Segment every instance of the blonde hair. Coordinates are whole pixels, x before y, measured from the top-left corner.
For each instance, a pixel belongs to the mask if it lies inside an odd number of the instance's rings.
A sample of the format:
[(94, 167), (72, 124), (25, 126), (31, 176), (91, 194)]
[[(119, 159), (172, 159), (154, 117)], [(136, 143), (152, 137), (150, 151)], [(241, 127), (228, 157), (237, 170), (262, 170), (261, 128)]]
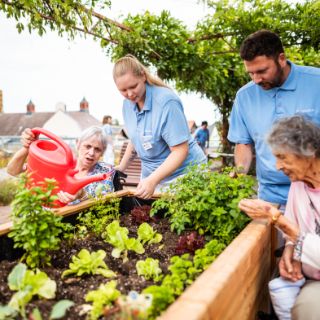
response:
[(130, 54), (127, 54), (127, 55), (121, 58), (115, 62), (113, 70), (113, 76), (114, 80), (130, 72), (135, 76), (137, 77), (141, 77), (144, 75), (146, 76), (146, 80), (149, 85), (152, 85), (169, 88), (159, 77), (153, 76), (150, 72), (147, 67), (146, 67), (134, 56)]

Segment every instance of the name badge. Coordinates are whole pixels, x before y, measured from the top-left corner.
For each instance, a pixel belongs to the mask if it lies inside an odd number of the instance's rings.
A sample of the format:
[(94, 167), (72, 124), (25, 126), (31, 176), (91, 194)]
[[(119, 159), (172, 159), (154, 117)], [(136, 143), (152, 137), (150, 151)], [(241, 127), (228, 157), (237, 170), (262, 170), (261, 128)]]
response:
[(146, 136), (142, 136), (142, 146), (145, 151), (146, 151), (152, 148), (152, 142), (151, 144), (152, 138), (152, 136), (150, 135), (144, 135)]

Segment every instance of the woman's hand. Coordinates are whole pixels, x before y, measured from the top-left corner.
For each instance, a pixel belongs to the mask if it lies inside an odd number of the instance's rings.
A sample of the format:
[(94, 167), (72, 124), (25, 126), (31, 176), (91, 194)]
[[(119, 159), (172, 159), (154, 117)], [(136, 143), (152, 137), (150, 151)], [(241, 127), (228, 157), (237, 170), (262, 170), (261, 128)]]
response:
[(294, 260), (293, 261), (293, 256), (294, 246), (292, 245), (287, 245), (280, 260), (279, 265), (279, 271), (281, 276), (286, 279), (294, 282), (299, 280), (303, 278), (302, 271), (302, 267), (301, 262)]
[(57, 194), (59, 201), (66, 204), (80, 198), (83, 193), (83, 192), (82, 188), (80, 191), (73, 195), (68, 193), (69, 192), (59, 191)]
[(138, 185), (135, 194), (135, 196), (143, 199), (150, 199), (153, 194), (157, 185), (157, 183), (153, 181), (154, 180), (149, 177), (148, 178), (141, 180)]
[(279, 213), (278, 209), (277, 209), (269, 203), (265, 201), (258, 199), (244, 199), (239, 202), (239, 203), (238, 207), (253, 219), (267, 219), (271, 220), (273, 216), (279, 214)]
[(24, 148), (29, 149), (30, 145), (33, 141), (37, 140), (37, 136), (34, 134), (30, 128), (26, 128), (23, 132), (21, 136), (21, 143)]

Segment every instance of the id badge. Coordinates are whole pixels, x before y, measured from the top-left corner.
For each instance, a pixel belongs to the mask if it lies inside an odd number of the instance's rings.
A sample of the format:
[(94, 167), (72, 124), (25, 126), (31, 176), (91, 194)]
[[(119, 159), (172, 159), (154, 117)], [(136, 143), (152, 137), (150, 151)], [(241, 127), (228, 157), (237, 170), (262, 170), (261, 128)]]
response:
[(142, 146), (145, 151), (146, 151), (152, 148), (152, 142), (151, 144), (152, 138), (152, 136), (150, 135), (145, 135), (147, 136), (142, 136)]

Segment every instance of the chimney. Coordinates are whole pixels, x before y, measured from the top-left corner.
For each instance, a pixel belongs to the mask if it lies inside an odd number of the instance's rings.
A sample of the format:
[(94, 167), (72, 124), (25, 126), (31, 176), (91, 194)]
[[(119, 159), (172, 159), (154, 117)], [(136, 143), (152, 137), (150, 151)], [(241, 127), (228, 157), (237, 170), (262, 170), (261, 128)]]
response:
[(2, 90), (0, 90), (0, 113), (3, 113), (3, 97)]
[(32, 101), (31, 99), (27, 105), (27, 114), (30, 115), (35, 112), (35, 106), (33, 102)]
[(85, 112), (89, 113), (89, 106), (88, 102), (85, 98), (85, 96), (80, 103), (80, 112)]

